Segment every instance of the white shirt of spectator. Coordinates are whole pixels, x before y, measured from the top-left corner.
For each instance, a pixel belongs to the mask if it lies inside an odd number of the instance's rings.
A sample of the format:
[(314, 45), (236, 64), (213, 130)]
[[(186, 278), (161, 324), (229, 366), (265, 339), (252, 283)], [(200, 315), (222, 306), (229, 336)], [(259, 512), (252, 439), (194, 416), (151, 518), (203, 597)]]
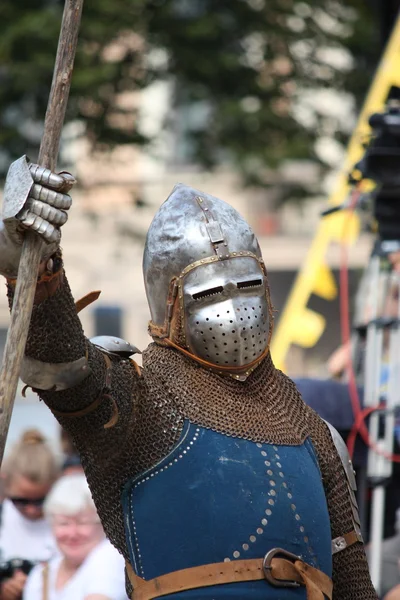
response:
[(47, 561), (59, 553), (49, 524), (45, 519), (33, 520), (26, 519), (15, 507), (10, 500), (5, 499), (2, 506), (0, 530), (0, 556), (2, 561), (18, 558), (36, 561)]
[[(111, 600), (126, 600), (124, 567), (125, 563), (123, 558), (108, 540), (104, 540), (95, 547), (75, 573), (67, 582), (63, 588), (56, 590), (55, 588), (58, 571), (63, 558), (59, 556), (49, 561), (48, 588), (48, 600), (84, 600), (87, 596), (99, 594)], [(23, 600), (43, 600), (43, 565), (37, 565), (29, 575), (23, 594)]]

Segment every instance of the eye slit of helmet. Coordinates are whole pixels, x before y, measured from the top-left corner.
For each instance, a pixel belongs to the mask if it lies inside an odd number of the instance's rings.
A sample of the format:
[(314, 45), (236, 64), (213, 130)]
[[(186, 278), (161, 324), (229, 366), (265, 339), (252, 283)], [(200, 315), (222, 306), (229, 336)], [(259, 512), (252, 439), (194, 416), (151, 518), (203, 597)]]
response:
[(192, 296), (194, 300), (197, 300), (206, 297), (221, 293), (223, 290), (223, 286), (220, 286), (208, 289), (207, 289), (193, 294)]
[(254, 287), (261, 286), (262, 284), (262, 279), (253, 279), (255, 280), (251, 280), (240, 282), (237, 283), (237, 287), (240, 289)]

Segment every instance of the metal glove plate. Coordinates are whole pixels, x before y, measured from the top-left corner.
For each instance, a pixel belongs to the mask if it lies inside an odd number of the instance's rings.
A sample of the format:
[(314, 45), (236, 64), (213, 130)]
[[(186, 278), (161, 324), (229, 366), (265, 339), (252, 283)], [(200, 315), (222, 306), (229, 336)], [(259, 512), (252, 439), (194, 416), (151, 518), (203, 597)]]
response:
[(29, 196), (30, 191), (34, 183), (28, 163), (28, 158), (24, 155), (10, 165), (5, 185), (2, 214), (3, 221), (7, 224), (7, 221), (15, 219), (17, 214), (22, 210)]

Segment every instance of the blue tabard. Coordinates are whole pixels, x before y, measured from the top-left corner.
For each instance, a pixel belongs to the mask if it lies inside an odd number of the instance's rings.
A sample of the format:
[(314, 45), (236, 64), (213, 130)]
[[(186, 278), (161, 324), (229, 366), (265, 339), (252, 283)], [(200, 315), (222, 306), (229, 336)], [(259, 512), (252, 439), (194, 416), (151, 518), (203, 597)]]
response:
[[(147, 580), (166, 573), (195, 566), (238, 559), (261, 558), (272, 548), (279, 547), (299, 556), (305, 561), (330, 576), (332, 571), (330, 522), (320, 473), (312, 443), (308, 440), (300, 446), (261, 444), (225, 435), (186, 422), (179, 442), (172, 452), (154, 467), (128, 483), (124, 489), (122, 498), (127, 541), (131, 563), (137, 575)], [(305, 588), (275, 588), (265, 580), (211, 586), (164, 596), (164, 600), (252, 599), (257, 600), (305, 600)]]

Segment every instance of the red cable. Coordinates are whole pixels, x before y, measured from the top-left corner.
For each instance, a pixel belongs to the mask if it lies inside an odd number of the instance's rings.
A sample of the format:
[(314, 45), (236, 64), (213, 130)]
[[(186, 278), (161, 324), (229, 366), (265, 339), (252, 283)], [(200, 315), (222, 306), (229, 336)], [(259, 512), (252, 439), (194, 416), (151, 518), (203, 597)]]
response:
[[(365, 418), (375, 411), (384, 409), (385, 405), (382, 404), (362, 410), (357, 387), (356, 379), (350, 352), (349, 351), (347, 361), (348, 384), (350, 397), (354, 419), (354, 423), (347, 440), (347, 444), (350, 456), (353, 457), (355, 442), (358, 433), (366, 445), (380, 455), (393, 462), (400, 463), (400, 455), (392, 454), (383, 451), (374, 444), (370, 439), (368, 430), (365, 423)], [(347, 248), (345, 241), (341, 245), (340, 286), (340, 316), (342, 344), (349, 346), (350, 342), (349, 298)], [(357, 189), (352, 193), (351, 203), (349, 211), (349, 218), (352, 215), (360, 195), (360, 191)]]
[(369, 407), (359, 412), (357, 418), (354, 423), (350, 433), (347, 439), (347, 444), (350, 456), (353, 456), (356, 439), (358, 432), (358, 430), (361, 424), (365, 419), (369, 415), (374, 412), (385, 408), (385, 404), (381, 404), (376, 407)]

